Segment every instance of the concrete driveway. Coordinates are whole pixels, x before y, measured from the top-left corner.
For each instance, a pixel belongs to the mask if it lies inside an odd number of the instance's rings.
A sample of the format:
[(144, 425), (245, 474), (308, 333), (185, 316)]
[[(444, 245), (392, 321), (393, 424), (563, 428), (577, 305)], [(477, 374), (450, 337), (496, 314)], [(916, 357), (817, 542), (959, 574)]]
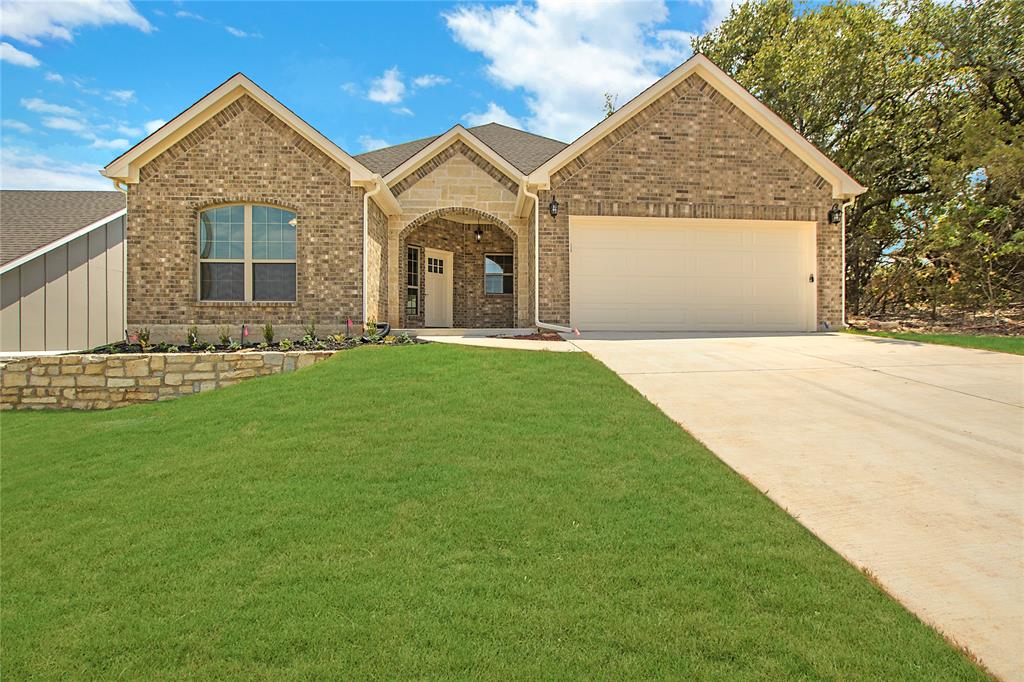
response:
[(772, 335), (680, 335), (590, 333), (572, 340), (612, 369), (853, 564), (868, 569), (887, 590), (921, 618), (973, 652), (1001, 679), (1024, 679), (1024, 357), (1012, 355), (842, 334)]

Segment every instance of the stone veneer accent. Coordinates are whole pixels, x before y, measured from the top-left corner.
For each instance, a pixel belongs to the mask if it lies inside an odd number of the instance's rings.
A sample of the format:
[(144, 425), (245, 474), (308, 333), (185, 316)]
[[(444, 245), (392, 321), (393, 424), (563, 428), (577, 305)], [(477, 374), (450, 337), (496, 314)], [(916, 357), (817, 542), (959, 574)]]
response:
[[(350, 186), (350, 173), (252, 98), (245, 94), (140, 169), (140, 182), (128, 186), (127, 320), (129, 328), (150, 327), (154, 341), (164, 340), (165, 332), (173, 324), (176, 331), (189, 324), (237, 326), (245, 322), (258, 329), (265, 321), (278, 325), (301, 325), (316, 316), (319, 325), (340, 327), (347, 318), (362, 321), (362, 189)], [(284, 207), (297, 213), (297, 300), (293, 303), (200, 302), (198, 298), (198, 217), (201, 210), (214, 205), (239, 202), (266, 203)]]
[(539, 193), (541, 207), (546, 207), (554, 193), (562, 208), (555, 220), (543, 209), (540, 218), (540, 320), (568, 325), (569, 319), (569, 215), (792, 220), (817, 222), (818, 319), (836, 326), (842, 318), (842, 250), (840, 226), (827, 224), (827, 213), (833, 202), (830, 185), (696, 73), (632, 117), (552, 175), (550, 190)]
[(292, 351), (284, 352), (133, 354), (113, 355), (78, 354), (22, 358), (0, 363), (0, 409), (106, 409), (136, 403), (170, 399), (232, 385), (249, 378), (293, 371), (327, 359), (333, 355), (334, 351)]
[[(531, 239), (531, 222), (515, 214), (518, 185), (460, 141), (456, 141), (428, 161), (393, 188), (401, 207), (401, 215), (390, 217), (388, 232), (388, 311), (390, 323), (397, 328), (403, 325), (405, 289), (404, 270), (405, 259), (404, 242), (410, 233), (426, 222), (456, 214), (472, 213), (482, 223), (507, 226), (514, 237), (517, 281), (512, 326), (528, 326), (531, 322), (531, 303), (532, 261), (529, 257), (529, 243)], [(464, 226), (469, 234), (475, 226)]]
[[(410, 230), (401, 240), (401, 249), (404, 254), (407, 246), (420, 246), (420, 282), (421, 302), (416, 314), (408, 314), (405, 309), (407, 289), (404, 285), (400, 291), (401, 323), (402, 328), (425, 326), (424, 307), (425, 248), (433, 248), (453, 252), (453, 327), (458, 328), (505, 328), (514, 326), (515, 314), (515, 294), (484, 294), (484, 254), (515, 254), (515, 242), (512, 235), (504, 228), (491, 224), (480, 224), (483, 234), (480, 243), (476, 242), (474, 232), (476, 225), (460, 223), (440, 218), (434, 218)], [(403, 259), (400, 265), (400, 282), (406, 282), (407, 259)], [(516, 281), (514, 287), (520, 284)]]

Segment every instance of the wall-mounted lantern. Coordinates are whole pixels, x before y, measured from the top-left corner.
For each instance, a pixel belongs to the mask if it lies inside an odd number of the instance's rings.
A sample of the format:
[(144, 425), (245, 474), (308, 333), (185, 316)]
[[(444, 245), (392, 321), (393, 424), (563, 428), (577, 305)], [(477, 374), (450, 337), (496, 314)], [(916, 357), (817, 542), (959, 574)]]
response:
[(559, 208), (559, 204), (553, 194), (551, 201), (549, 205), (549, 211), (552, 218), (558, 217), (557, 216)]
[(838, 205), (839, 204), (833, 204), (832, 208), (828, 211), (828, 222), (831, 224), (840, 224), (842, 221), (842, 211)]
[(483, 234), (484, 234), (482, 229), (478, 224), (474, 232), (475, 238), (477, 243), (481, 242)]

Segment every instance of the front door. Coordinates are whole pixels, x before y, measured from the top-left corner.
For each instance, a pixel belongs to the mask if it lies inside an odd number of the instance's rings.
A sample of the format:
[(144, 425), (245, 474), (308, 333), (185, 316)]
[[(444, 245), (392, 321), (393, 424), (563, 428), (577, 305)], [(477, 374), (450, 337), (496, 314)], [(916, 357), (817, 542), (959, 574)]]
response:
[(425, 275), (425, 318), (424, 322), (426, 327), (451, 327), (453, 323), (453, 252), (426, 248), (425, 253), (426, 262)]

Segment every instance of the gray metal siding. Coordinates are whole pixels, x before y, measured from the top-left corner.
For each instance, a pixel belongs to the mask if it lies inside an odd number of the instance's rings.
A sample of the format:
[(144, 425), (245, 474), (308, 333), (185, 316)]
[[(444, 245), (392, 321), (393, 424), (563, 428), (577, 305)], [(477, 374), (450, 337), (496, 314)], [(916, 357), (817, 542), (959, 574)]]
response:
[(0, 280), (0, 352), (80, 350), (122, 340), (124, 327), (124, 269), (125, 247), (124, 217), (111, 221), (4, 274)]

